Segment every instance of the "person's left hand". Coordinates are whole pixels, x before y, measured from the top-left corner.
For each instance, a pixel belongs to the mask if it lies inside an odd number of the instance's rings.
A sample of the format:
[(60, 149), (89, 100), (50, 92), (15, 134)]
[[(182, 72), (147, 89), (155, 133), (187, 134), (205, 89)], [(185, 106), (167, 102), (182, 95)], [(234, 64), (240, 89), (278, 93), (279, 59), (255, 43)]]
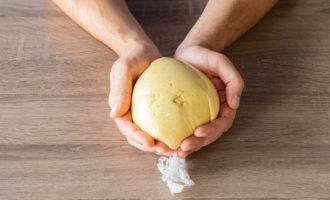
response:
[(178, 48), (174, 57), (182, 61), (192, 65), (207, 75), (215, 86), (219, 95), (221, 103), (219, 117), (208, 124), (202, 125), (195, 130), (193, 135), (184, 139), (177, 151), (178, 157), (185, 157), (194, 152), (218, 139), (218, 138), (232, 126), (240, 101), (240, 97), (244, 86), (244, 82), (241, 76), (230, 60), (225, 55), (200, 46), (189, 46), (191, 47)]

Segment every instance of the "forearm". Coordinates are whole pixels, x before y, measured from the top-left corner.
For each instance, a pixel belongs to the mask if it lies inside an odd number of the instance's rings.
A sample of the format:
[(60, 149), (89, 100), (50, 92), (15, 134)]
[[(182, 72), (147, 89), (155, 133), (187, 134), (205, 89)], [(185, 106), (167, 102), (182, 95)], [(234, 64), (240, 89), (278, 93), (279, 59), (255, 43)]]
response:
[(220, 51), (232, 43), (253, 26), (276, 4), (277, 0), (210, 0), (201, 16), (198, 20), (185, 39), (181, 44), (179, 48), (184, 48), (188, 46), (199, 45), (209, 48), (216, 51)]
[(120, 56), (126, 52), (131, 46), (139, 45), (150, 46), (154, 46), (152, 42), (132, 15), (127, 7), (125, 1), (121, 0), (90, 0), (92, 1), (84, 0), (54, 0), (55, 3), (70, 17), (92, 35), (99, 40), (112, 49)]

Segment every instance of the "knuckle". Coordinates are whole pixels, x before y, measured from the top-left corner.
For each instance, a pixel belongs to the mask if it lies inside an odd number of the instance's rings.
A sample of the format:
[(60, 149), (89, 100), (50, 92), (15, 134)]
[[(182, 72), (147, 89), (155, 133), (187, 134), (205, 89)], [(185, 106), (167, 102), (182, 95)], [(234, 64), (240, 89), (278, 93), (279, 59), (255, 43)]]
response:
[(121, 67), (119, 68), (125, 72), (129, 72), (132, 68), (132, 66), (130, 62), (131, 61), (125, 60), (121, 60), (120, 63), (121, 64), (117, 66)]
[(243, 89), (245, 85), (245, 82), (241, 76), (239, 76), (238, 81), (238, 83)]
[(221, 66), (224, 62), (225, 60), (227, 63), (231, 63), (226, 55), (222, 54), (223, 53), (211, 52), (206, 52), (206, 59), (209, 65), (210, 66), (214, 69), (213, 70), (217, 71), (217, 70), (222, 67)]
[(217, 53), (217, 59), (223, 60), (224, 59), (229, 60), (227, 56), (225, 54), (221, 53)]
[(221, 54), (214, 54), (216, 55), (206, 52), (205, 51), (205, 55), (207, 62), (209, 65), (210, 66), (217, 68), (218, 66), (218, 64)]
[(114, 78), (120, 74), (127, 75), (129, 75), (131, 70), (132, 70), (133, 66), (131, 61), (126, 59), (118, 59), (113, 65), (110, 73), (112, 78)]
[(243, 89), (245, 85), (245, 83), (243, 79), (239, 74), (235, 79), (234, 81), (233, 79), (234, 84), (236, 84), (239, 88)]

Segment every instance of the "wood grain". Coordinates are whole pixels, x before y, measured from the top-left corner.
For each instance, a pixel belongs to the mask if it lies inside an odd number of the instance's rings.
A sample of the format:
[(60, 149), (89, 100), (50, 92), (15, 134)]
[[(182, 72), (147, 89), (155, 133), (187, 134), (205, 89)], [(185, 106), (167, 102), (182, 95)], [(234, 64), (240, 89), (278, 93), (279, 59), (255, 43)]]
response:
[[(0, 0), (0, 195), (0, 199), (92, 199), (96, 200), (137, 198), (142, 199), (167, 199), (174, 198), (160, 179), (160, 175), (156, 168), (157, 156), (141, 152), (128, 145), (108, 116), (109, 111), (107, 103), (110, 65), (116, 60), (116, 55), (81, 29), (49, 1), (33, 0), (22, 0), (18, 1)], [(225, 51), (239, 69), (245, 79), (246, 85), (238, 115), (232, 129), (221, 139), (189, 157), (187, 161), (191, 175), (196, 183), (196, 187), (176, 197), (193, 199), (208, 198), (230, 199), (243, 198), (259, 198), (282, 199), (295, 198), (330, 199), (330, 17), (330, 2), (326, 0), (282, 0), (260, 23)], [(147, 1), (129, 0), (130, 9), (165, 55), (171, 55), (202, 11), (206, 1), (190, 0), (167, 0)]]

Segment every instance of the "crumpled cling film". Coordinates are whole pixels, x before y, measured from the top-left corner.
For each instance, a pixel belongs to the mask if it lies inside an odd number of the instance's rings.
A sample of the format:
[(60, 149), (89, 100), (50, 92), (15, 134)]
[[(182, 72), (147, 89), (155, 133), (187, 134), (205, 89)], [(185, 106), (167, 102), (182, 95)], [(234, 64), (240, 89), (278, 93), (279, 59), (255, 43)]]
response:
[(184, 158), (180, 158), (176, 155), (174, 155), (170, 157), (166, 157), (164, 156), (159, 158), (158, 163), (158, 168), (162, 175), (162, 181), (167, 183), (167, 185), (171, 193), (173, 194), (182, 192), (183, 189), (188, 186), (193, 186), (194, 182), (190, 179), (189, 175), (186, 169), (185, 163), (185, 159)]

